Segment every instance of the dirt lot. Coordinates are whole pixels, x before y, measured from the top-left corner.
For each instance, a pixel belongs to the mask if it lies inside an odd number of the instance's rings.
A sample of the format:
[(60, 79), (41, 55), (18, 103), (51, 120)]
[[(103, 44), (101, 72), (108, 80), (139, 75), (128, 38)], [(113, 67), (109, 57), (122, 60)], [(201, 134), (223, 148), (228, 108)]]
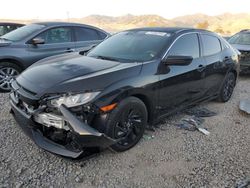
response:
[(250, 77), (241, 77), (233, 97), (231, 101), (225, 104), (214, 102), (201, 105), (218, 113), (217, 116), (206, 118), (204, 125), (211, 133), (209, 137), (197, 132), (191, 132), (184, 130), (177, 129), (174, 125), (184, 114), (179, 114), (168, 118), (164, 124), (154, 132), (147, 132), (148, 135), (152, 135), (155, 137), (145, 137), (135, 148), (123, 153), (114, 153), (110, 151), (106, 151), (96, 157), (86, 161), (72, 161), (63, 159), (48, 153), (40, 149), (22, 133), (9, 113), (8, 94), (0, 94), (0, 187), (114, 187), (217, 187), (234, 187), (240, 181), (250, 176), (250, 117), (238, 110), (239, 99), (250, 98)]

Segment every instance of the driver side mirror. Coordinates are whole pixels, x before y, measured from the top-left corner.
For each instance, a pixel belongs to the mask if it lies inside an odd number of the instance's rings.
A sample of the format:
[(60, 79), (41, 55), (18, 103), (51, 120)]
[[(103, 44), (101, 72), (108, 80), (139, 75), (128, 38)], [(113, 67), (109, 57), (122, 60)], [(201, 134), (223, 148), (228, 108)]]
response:
[(44, 44), (45, 44), (45, 40), (41, 38), (35, 38), (31, 40), (31, 42), (33, 45)]
[(191, 64), (192, 60), (193, 62), (193, 57), (189, 56), (168, 56), (167, 58), (163, 60), (163, 63), (166, 65), (176, 65), (183, 66)]

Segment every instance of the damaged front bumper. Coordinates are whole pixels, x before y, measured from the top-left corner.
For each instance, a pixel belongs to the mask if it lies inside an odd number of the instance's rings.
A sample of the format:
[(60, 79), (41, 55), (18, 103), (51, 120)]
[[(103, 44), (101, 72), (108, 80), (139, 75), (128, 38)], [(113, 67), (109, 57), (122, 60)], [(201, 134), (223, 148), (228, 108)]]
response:
[[(68, 141), (65, 143), (57, 142), (47, 136), (43, 130), (49, 128), (34, 121), (34, 117), (35, 117), (37, 113), (41, 113), (41, 109), (36, 110), (32, 112), (28, 113), (21, 109), (18, 105), (21, 101), (16, 100), (14, 93), (10, 93), (11, 112), (15, 119), (20, 126), (23, 130), (39, 147), (52, 153), (71, 158), (78, 158), (84, 155), (84, 152), (89, 148), (106, 148), (116, 143), (117, 141), (113, 139), (93, 128), (89, 125), (78, 119), (65, 105), (61, 105), (59, 109), (64, 118), (67, 123), (69, 130), (64, 130)], [(53, 130), (58, 132), (63, 131), (53, 127)]]

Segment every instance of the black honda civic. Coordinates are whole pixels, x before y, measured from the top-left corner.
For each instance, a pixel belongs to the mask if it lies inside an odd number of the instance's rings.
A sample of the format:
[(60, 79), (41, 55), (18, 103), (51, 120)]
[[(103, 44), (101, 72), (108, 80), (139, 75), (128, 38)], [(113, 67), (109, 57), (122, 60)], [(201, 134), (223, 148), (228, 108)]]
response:
[(228, 102), (233, 92), (239, 72), (238, 53), (222, 38), (214, 33), (208, 31), (186, 28), (142, 28), (120, 32), (109, 38), (88, 52), (73, 53), (47, 58), (36, 63), (26, 70), (12, 82), (12, 91), (10, 95), (11, 111), (17, 122), (31, 139), (40, 147), (50, 152), (70, 158), (79, 158), (86, 152), (94, 148), (102, 149), (107, 148), (120, 152), (127, 150), (136, 145), (143, 135), (146, 126), (152, 126), (166, 116), (202, 101), (217, 99), (222, 102)]

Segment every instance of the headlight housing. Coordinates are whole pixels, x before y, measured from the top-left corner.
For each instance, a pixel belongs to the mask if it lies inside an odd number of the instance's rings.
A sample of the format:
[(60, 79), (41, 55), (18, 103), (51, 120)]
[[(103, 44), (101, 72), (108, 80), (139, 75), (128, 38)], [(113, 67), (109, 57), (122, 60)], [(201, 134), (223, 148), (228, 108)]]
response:
[(66, 106), (70, 108), (71, 107), (79, 106), (87, 103), (94, 99), (100, 92), (87, 92), (89, 93), (74, 94), (70, 95), (66, 95), (62, 97), (54, 99), (53, 98), (50, 102), (50, 105), (54, 107), (60, 107), (60, 105), (64, 104)]

